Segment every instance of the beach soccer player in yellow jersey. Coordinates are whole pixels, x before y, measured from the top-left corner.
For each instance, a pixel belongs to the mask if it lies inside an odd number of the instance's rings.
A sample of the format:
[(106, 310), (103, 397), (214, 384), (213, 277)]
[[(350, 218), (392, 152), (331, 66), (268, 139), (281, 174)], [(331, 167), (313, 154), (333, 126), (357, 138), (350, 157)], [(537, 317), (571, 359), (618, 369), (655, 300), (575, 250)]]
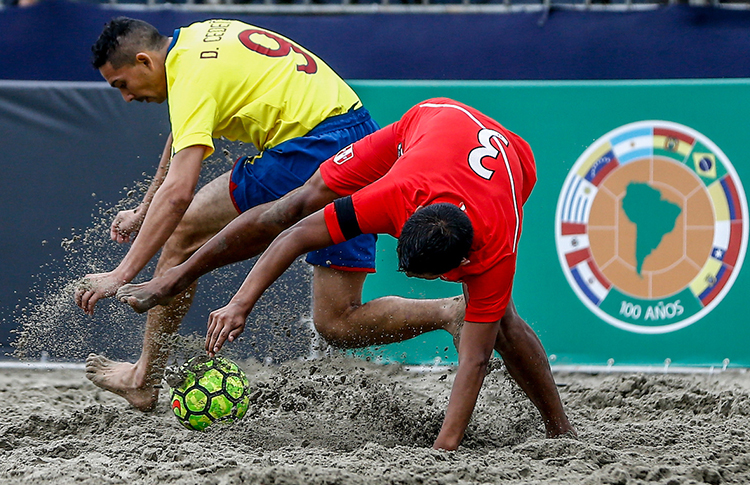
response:
[[(113, 241), (133, 243), (120, 264), (111, 272), (86, 275), (75, 289), (75, 302), (87, 313), (92, 315), (97, 301), (114, 295), (121, 286), (131, 281), (161, 248), (155, 277), (182, 262), (242, 212), (275, 200), (301, 185), (315, 173), (320, 163), (346, 146), (379, 128), (353, 91), (330, 67), (308, 50), (277, 33), (233, 20), (209, 20), (178, 29), (169, 38), (144, 21), (121, 17), (107, 23), (92, 49), (94, 66), (111, 86), (119, 90), (125, 101), (168, 102), (171, 130), (157, 172), (141, 204), (135, 209), (118, 213), (110, 228)], [(120, 395), (139, 410), (153, 409), (169, 351), (164, 336), (175, 333), (190, 304), (195, 289), (192, 285), (169, 304), (154, 308), (148, 314), (142, 352), (136, 363), (116, 362), (99, 355), (90, 355), (86, 364), (87, 377), (97, 386)], [(360, 280), (374, 268), (375, 236), (368, 235), (332, 249), (308, 254), (308, 262), (330, 269), (326, 276), (343, 281)], [(213, 139), (222, 137), (253, 144), (260, 154), (239, 159), (232, 170), (211, 181), (195, 193), (203, 160), (214, 152)]]

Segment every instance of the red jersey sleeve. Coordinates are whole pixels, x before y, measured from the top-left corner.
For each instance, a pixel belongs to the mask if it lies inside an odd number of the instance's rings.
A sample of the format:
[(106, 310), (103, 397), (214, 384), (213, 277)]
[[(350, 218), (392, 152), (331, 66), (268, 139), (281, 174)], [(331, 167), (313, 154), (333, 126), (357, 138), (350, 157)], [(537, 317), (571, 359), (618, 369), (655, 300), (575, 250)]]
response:
[(387, 126), (343, 149), (333, 157), (325, 161), (320, 167), (320, 172), (326, 186), (341, 196), (349, 195), (369, 185), (379, 179), (389, 171), (399, 156), (398, 137), (398, 122)]
[(340, 227), (334, 204), (330, 202), (324, 209), (324, 219), (331, 238), (335, 244), (343, 243), (346, 240)]
[(408, 217), (408, 212), (405, 206), (405, 201), (396, 177), (389, 175), (353, 195), (352, 199), (358, 226), (363, 233), (378, 234), (388, 234), (398, 238), (404, 222)]
[(463, 281), (466, 285), (468, 296), (465, 318), (468, 322), (487, 323), (499, 321), (504, 314), (511, 297), (513, 279), (515, 271), (515, 256), (508, 256), (489, 269), (478, 275), (464, 276)]
[(389, 182), (387, 177), (353, 194), (354, 195), (340, 198), (329, 204), (324, 209), (324, 220), (330, 236), (335, 244), (343, 242), (364, 233), (373, 234), (379, 234), (383, 233), (398, 236), (403, 220), (398, 215), (404, 213), (401, 197), (393, 193), (399, 189)]

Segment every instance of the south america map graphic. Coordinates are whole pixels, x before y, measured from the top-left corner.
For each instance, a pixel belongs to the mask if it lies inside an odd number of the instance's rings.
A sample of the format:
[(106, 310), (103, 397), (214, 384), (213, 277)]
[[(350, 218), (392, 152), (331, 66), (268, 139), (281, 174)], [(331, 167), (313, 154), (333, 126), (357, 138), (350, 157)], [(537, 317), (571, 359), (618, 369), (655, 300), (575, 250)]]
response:
[(742, 184), (726, 155), (708, 138), (689, 127), (666, 121), (641, 121), (620, 127), (602, 136), (586, 149), (570, 170), (559, 196), (555, 220), (557, 252), (563, 272), (576, 295), (593, 313), (608, 323), (625, 330), (640, 333), (665, 333), (689, 326), (712, 310), (727, 294), (740, 271), (748, 240), (747, 204)]

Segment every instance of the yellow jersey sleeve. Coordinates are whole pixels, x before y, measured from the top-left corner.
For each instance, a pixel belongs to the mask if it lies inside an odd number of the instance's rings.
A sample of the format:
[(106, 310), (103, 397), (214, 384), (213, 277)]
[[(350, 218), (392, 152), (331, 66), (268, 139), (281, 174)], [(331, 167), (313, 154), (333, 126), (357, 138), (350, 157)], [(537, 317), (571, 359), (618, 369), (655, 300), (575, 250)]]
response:
[(173, 153), (192, 145), (207, 145), (206, 157), (213, 152), (213, 139), (223, 137), (252, 144), (259, 150), (275, 146), (289, 139), (302, 136), (327, 118), (344, 113), (361, 104), (355, 92), (321, 59), (292, 41), (274, 32), (237, 21), (225, 20), (209, 20), (176, 30), (166, 60), (169, 111), (173, 137)]

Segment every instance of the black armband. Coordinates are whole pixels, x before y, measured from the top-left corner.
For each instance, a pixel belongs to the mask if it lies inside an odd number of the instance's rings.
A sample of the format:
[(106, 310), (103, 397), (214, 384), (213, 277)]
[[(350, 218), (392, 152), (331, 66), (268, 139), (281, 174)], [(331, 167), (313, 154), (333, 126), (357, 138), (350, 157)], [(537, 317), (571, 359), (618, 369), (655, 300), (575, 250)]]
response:
[(348, 196), (334, 200), (334, 206), (337, 217), (338, 224), (345, 239), (348, 240), (354, 238), (362, 233), (357, 220), (351, 196)]

